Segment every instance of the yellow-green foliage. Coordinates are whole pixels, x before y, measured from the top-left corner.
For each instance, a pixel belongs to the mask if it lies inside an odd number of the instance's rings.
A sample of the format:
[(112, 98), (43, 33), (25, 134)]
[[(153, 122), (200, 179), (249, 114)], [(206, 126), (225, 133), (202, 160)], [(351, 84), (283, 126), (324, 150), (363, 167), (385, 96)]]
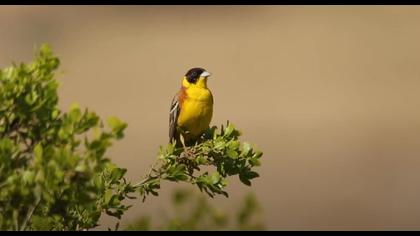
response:
[(251, 193), (246, 194), (241, 201), (231, 205), (235, 208), (233, 209), (224, 209), (216, 203), (212, 203), (205, 195), (196, 192), (191, 189), (181, 188), (172, 192), (172, 204), (170, 209), (166, 210), (162, 213), (154, 221), (151, 216), (143, 215), (129, 225), (125, 227), (125, 230), (265, 230), (262, 217), (262, 209), (255, 195)]
[[(200, 143), (185, 149), (169, 144), (166, 149), (162, 149), (155, 166), (151, 169), (143, 180), (136, 184), (129, 183), (124, 177), (127, 170), (116, 166), (105, 155), (107, 150), (115, 141), (123, 138), (127, 124), (115, 117), (108, 118), (105, 123), (92, 111), (80, 109), (78, 105), (73, 105), (68, 112), (61, 111), (58, 107), (57, 81), (53, 77), (60, 63), (47, 45), (43, 45), (32, 63), (15, 65), (0, 71), (0, 230), (81, 230), (96, 227), (102, 213), (120, 218), (129, 207), (122, 202), (127, 198), (136, 198), (135, 193), (144, 200), (149, 193), (157, 195), (161, 180), (184, 181), (195, 185), (212, 197), (215, 194), (228, 194), (224, 190), (227, 176), (237, 175), (244, 184), (250, 185), (250, 180), (259, 175), (252, 168), (258, 165), (262, 153), (253, 149), (250, 144), (238, 142), (239, 132), (230, 124), (220, 130), (214, 127), (208, 130)], [(216, 170), (212, 173), (198, 173), (201, 166), (214, 166)]]

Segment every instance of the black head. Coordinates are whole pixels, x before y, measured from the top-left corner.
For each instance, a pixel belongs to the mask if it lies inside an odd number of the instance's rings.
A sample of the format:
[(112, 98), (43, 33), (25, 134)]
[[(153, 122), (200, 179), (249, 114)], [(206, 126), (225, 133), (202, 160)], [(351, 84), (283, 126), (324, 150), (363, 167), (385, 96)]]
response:
[(202, 68), (192, 68), (185, 74), (186, 78), (187, 79), (189, 83), (191, 83), (195, 84), (198, 80), (201, 74), (206, 70)]

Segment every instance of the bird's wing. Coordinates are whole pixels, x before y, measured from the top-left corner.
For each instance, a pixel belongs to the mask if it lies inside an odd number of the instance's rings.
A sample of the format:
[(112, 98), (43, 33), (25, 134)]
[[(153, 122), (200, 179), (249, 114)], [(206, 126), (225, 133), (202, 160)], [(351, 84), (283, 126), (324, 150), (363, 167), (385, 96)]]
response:
[(180, 95), (180, 92), (179, 92), (173, 97), (170, 108), (169, 121), (169, 142), (171, 142), (175, 139), (175, 135), (176, 131), (177, 121), (180, 111), (180, 103), (179, 99)]

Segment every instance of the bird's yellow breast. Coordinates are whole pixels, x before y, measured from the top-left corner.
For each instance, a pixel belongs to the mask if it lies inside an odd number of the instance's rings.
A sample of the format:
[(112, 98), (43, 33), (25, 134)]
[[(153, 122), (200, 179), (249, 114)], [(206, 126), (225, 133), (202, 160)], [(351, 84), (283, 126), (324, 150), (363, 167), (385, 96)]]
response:
[(188, 133), (184, 135), (187, 140), (192, 138), (196, 138), (204, 132), (209, 126), (210, 122), (212, 118), (213, 110), (213, 98), (211, 92), (206, 88), (198, 87), (190, 87), (185, 90), (186, 95), (182, 102), (181, 107), (181, 111), (178, 118), (177, 123), (184, 131)]

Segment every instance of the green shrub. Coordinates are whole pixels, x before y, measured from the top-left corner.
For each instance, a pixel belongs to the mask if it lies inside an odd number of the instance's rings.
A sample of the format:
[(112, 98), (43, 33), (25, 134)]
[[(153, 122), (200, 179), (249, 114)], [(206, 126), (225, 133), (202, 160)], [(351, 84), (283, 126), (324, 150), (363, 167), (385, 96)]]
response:
[(246, 194), (241, 200), (238, 205), (234, 204), (234, 209), (224, 209), (208, 200), (205, 195), (199, 194), (191, 189), (187, 188), (179, 188), (172, 192), (172, 197), (171, 208), (158, 215), (159, 223), (153, 223), (152, 216), (144, 215), (139, 217), (132, 223), (125, 227), (125, 230), (265, 230), (261, 215), (262, 209), (255, 195), (251, 193)]
[[(102, 213), (120, 218), (129, 207), (123, 203), (123, 199), (140, 197), (144, 200), (148, 194), (158, 195), (161, 179), (175, 182), (184, 181), (195, 185), (210, 196), (217, 194), (228, 195), (225, 189), (227, 176), (237, 175), (244, 184), (251, 185), (250, 180), (259, 175), (252, 168), (258, 165), (262, 153), (253, 149), (250, 144), (239, 142), (240, 133), (230, 123), (225, 127), (209, 129), (202, 142), (187, 148), (177, 148), (171, 144), (161, 150), (158, 159), (143, 180), (135, 184), (128, 182), (124, 177), (127, 170), (116, 166), (106, 155), (106, 151), (115, 141), (123, 138), (127, 124), (115, 117), (110, 117), (105, 122), (95, 113), (87, 109), (82, 109), (76, 104), (72, 105), (68, 112), (61, 111), (58, 107), (59, 98), (57, 93), (58, 83), (54, 78), (55, 72), (60, 64), (47, 45), (43, 45), (32, 63), (15, 65), (0, 71), (0, 230), (84, 230), (96, 227)], [(202, 166), (216, 167), (213, 173), (199, 171)]]

